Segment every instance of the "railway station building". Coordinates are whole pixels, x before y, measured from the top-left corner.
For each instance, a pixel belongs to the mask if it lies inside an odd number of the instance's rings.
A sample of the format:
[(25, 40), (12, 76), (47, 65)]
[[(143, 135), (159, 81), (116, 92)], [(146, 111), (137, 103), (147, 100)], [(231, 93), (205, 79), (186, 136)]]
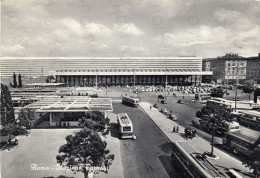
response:
[(62, 65), (55, 67), (58, 69), (52, 73), (56, 78), (56, 83), (63, 83), (67, 87), (74, 87), (95, 86), (96, 84), (99, 86), (104, 86), (149, 85), (177, 85), (181, 86), (186, 85), (198, 85), (202, 82), (202, 76), (211, 76), (213, 71), (202, 71), (202, 58), (196, 57), (130, 57), (126, 58), (114, 57), (79, 58), (73, 57), (75, 58), (64, 58)]

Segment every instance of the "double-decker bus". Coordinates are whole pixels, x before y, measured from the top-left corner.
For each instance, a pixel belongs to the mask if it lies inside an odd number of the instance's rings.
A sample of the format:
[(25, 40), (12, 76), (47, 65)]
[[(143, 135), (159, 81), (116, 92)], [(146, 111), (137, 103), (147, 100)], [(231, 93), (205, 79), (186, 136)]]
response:
[(243, 125), (254, 128), (258, 130), (260, 130), (260, 112), (258, 111), (252, 111), (244, 110), (240, 110), (236, 116), (234, 116), (241, 125)]
[(190, 142), (174, 142), (173, 145), (173, 151), (171, 155), (171, 163), (174, 168), (181, 174), (181, 177), (190, 178), (223, 178), (234, 177), (234, 171), (238, 176), (239, 178), (239, 174), (235, 171), (233, 170), (231, 171), (220, 167), (216, 165), (208, 159), (207, 158), (204, 154), (200, 154), (206, 150), (200, 150), (196, 149), (198, 148), (194, 143)]
[(119, 134), (120, 138), (133, 138), (133, 125), (129, 117), (126, 113), (119, 113), (118, 115), (117, 113), (117, 118), (119, 129)]
[(253, 153), (255, 148), (257, 145), (256, 140), (257, 142), (257, 138), (251, 137), (247, 135), (242, 134), (239, 132), (227, 132), (224, 137), (223, 139), (223, 143), (224, 147), (236, 154), (238, 154), (239, 153), (244, 155), (245, 156), (249, 156)]
[(134, 107), (138, 107), (139, 105), (139, 99), (137, 98), (127, 97), (123, 96), (125, 97), (122, 97), (122, 102), (123, 104), (128, 105)]
[(211, 95), (211, 93), (196, 93), (195, 96), (195, 100), (200, 102), (205, 103), (212, 98)]

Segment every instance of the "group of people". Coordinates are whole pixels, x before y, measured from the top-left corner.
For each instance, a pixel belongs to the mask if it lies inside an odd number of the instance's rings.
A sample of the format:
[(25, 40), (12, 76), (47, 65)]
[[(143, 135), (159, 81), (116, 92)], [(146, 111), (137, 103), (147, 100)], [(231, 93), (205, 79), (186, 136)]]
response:
[(185, 128), (184, 132), (185, 130), (185, 137), (187, 138), (191, 138), (191, 140), (194, 136), (195, 138), (196, 133), (196, 129), (192, 128), (193, 127), (187, 127), (189, 128)]
[(177, 132), (178, 134), (179, 130), (179, 126), (177, 124), (176, 128), (174, 124), (173, 131), (173, 132)]
[(59, 121), (61, 122), (56, 122), (56, 127), (61, 127), (65, 128), (68, 127), (66, 128), (70, 127), (70, 123), (68, 122), (66, 122), (62, 121), (64, 122)]

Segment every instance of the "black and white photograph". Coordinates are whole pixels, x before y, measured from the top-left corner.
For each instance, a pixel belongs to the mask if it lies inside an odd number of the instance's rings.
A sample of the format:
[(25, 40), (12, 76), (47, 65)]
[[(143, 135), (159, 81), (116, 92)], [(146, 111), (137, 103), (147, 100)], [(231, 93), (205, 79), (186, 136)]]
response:
[(0, 0), (1, 33), (0, 64), (1, 99), (0, 106), (1, 111), (0, 128), (0, 178), (260, 178), (260, 0)]

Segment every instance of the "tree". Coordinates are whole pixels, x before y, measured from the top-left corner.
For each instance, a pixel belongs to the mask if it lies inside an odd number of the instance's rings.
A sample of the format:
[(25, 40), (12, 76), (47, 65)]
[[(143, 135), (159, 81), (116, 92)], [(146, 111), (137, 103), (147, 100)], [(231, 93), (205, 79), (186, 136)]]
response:
[(228, 111), (227, 109), (222, 106), (215, 104), (209, 104), (202, 108), (200, 112), (196, 114), (198, 117), (199, 115), (205, 125), (211, 132), (212, 136), (211, 147), (211, 151), (209, 155), (212, 156), (213, 156), (214, 141), (215, 131), (216, 127), (220, 126), (221, 127), (223, 123), (223, 121), (230, 121), (232, 120), (232, 116)]
[(259, 87), (255, 89), (254, 94), (254, 103), (257, 103), (257, 97), (260, 96), (260, 88)]
[(1, 85), (1, 125), (4, 126), (8, 125), (10, 123), (15, 123), (15, 117), (14, 112), (13, 105), (11, 97), (11, 95), (7, 86), (2, 84)]
[(104, 162), (107, 161), (111, 164), (114, 159), (114, 155), (109, 154), (109, 150), (106, 149), (107, 143), (101, 139), (97, 132), (91, 130), (86, 128), (84, 128), (78, 132), (75, 133), (75, 135), (68, 135), (66, 138), (67, 143), (63, 145), (59, 148), (59, 152), (60, 154), (56, 156), (57, 162), (63, 167), (70, 167), (75, 172), (79, 171), (84, 173), (84, 177), (87, 178), (88, 176), (89, 168), (94, 167), (101, 167)]
[(0, 134), (4, 136), (10, 135), (9, 136), (9, 142), (10, 140), (12, 135), (16, 135), (25, 134), (27, 133), (27, 131), (21, 127), (20, 127), (16, 125), (14, 111), (11, 96), (8, 87), (5, 85), (1, 84), (1, 123), (2, 127), (0, 131)]
[(16, 74), (14, 72), (13, 77), (13, 84), (11, 86), (14, 88), (18, 87), (17, 86)]
[(48, 77), (47, 75), (46, 81), (45, 79), (46, 83), (51, 83), (51, 80), (55, 79), (54, 78), (54, 76), (53, 75), (49, 75)]
[(21, 110), (18, 115), (18, 119), (20, 120), (21, 124), (22, 125), (27, 127), (29, 126), (31, 121), (34, 120), (35, 120), (36, 116), (36, 114), (34, 110), (29, 108), (25, 108)]
[(213, 88), (211, 92), (211, 96), (214, 97), (223, 97), (224, 94), (224, 90), (221, 88)]
[(107, 118), (105, 118), (103, 113), (99, 111), (94, 111), (86, 113), (85, 117), (82, 118), (79, 122), (80, 126), (90, 129), (94, 131), (101, 132), (103, 136), (104, 135), (108, 134), (108, 130), (107, 129), (106, 124), (108, 124)]
[(22, 86), (22, 81), (20, 73), (18, 76), (18, 87), (21, 88)]
[(253, 80), (249, 80), (245, 82), (242, 88), (243, 92), (249, 94), (249, 102), (250, 100), (251, 94), (254, 92), (255, 88), (254, 89), (255, 81)]

